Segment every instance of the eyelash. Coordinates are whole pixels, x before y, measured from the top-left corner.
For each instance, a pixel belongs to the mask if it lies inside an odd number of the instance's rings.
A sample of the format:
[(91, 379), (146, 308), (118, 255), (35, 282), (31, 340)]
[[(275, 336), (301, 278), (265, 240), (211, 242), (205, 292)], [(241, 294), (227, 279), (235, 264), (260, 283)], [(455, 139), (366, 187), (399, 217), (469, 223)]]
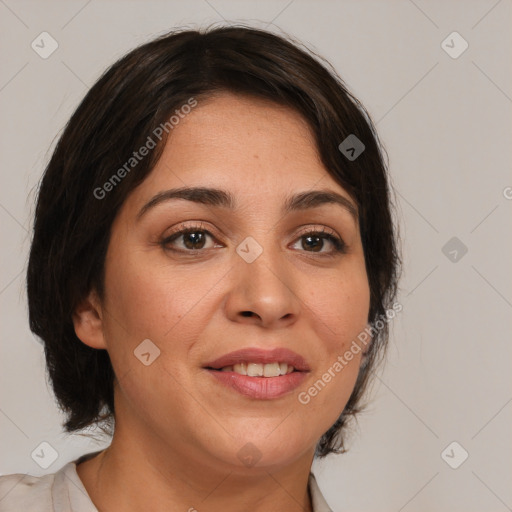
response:
[[(192, 225), (175, 232), (161, 240), (160, 245), (165, 249), (184, 254), (197, 255), (202, 251), (207, 249), (173, 249), (169, 247), (169, 244), (183, 235), (200, 232), (208, 235), (214, 240), (216, 240), (214, 235), (208, 230), (206, 229), (202, 223), (197, 225)], [(298, 237), (297, 241), (308, 236), (318, 236), (323, 240), (329, 240), (335, 248), (331, 251), (326, 253), (322, 252), (308, 251), (303, 251), (324, 257), (333, 257), (338, 254), (346, 252), (346, 244), (342, 239), (323, 228), (320, 230), (312, 230), (304, 232)]]

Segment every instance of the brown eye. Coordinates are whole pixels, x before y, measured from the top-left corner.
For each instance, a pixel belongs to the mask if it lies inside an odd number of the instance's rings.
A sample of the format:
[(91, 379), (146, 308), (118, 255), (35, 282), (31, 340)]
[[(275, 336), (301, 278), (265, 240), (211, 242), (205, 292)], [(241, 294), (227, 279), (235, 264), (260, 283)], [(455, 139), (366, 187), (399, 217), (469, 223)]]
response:
[(193, 231), (191, 232), (187, 232), (182, 234), (184, 246), (188, 249), (202, 249), (205, 244), (206, 237), (204, 232)]
[(205, 247), (208, 237), (213, 239), (213, 236), (207, 231), (194, 228), (187, 228), (187, 229), (176, 232), (162, 241), (162, 243), (167, 249), (169, 245), (174, 245), (177, 250), (190, 251), (204, 249), (210, 247)]
[[(340, 252), (344, 252), (345, 248), (344, 242), (338, 237), (332, 234), (321, 231), (311, 231), (301, 235), (299, 239), (301, 242), (301, 248), (307, 252), (314, 252), (329, 255)], [(334, 247), (334, 249), (323, 251), (326, 241)]]
[[(201, 224), (185, 226), (181, 225), (181, 229), (179, 229), (174, 232), (160, 241), (160, 245), (165, 249), (178, 252), (187, 253), (194, 253), (209, 249), (214, 247), (215, 237)], [(211, 242), (207, 242), (210, 238)]]

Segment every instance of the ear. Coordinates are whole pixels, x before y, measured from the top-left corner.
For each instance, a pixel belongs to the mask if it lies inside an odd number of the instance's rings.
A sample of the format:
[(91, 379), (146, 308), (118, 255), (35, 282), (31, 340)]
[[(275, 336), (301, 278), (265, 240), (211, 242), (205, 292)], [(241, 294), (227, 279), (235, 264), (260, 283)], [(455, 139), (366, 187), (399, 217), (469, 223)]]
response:
[(90, 347), (97, 349), (107, 349), (103, 332), (103, 322), (102, 320), (103, 314), (100, 301), (95, 290), (92, 290), (87, 297), (78, 305), (73, 314), (73, 322), (76, 335), (83, 343)]

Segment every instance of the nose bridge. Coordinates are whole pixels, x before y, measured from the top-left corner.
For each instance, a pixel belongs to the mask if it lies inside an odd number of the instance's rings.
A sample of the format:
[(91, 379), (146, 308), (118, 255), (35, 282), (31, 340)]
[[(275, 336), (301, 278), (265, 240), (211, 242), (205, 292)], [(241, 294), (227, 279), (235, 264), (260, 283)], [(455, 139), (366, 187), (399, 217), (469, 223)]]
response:
[(299, 310), (299, 300), (294, 289), (294, 283), (290, 265), (281, 249), (281, 245), (275, 238), (275, 233), (271, 230), (262, 229), (254, 236), (247, 236), (236, 248), (234, 276), (235, 283), (231, 291), (232, 296), (229, 302), (232, 316), (242, 314), (246, 317), (248, 312), (255, 314), (265, 323), (272, 323), (284, 317), (297, 314)]

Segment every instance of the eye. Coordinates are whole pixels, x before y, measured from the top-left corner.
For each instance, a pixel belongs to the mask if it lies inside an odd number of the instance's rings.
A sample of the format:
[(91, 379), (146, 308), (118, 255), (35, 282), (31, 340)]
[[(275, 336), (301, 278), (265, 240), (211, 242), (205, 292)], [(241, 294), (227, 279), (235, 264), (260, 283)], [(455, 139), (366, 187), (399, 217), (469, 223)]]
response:
[[(325, 230), (325, 228), (321, 230), (311, 230), (302, 234), (296, 244), (302, 241), (301, 246), (307, 252), (312, 252), (321, 253), (327, 255), (334, 255), (334, 253), (344, 253), (346, 247), (344, 241), (335, 234)], [(325, 246), (326, 241), (334, 248), (326, 251), (321, 251)]]
[[(198, 224), (178, 229), (159, 243), (166, 249), (184, 253), (195, 253), (202, 250), (214, 248), (215, 237), (205, 228), (203, 224)], [(321, 230), (310, 230), (302, 233), (294, 245), (301, 243), (301, 249), (307, 252), (318, 253), (327, 256), (333, 256), (337, 253), (341, 253), (345, 252), (346, 246), (344, 242), (340, 237), (324, 228)], [(331, 250), (324, 251), (326, 243), (331, 246)], [(208, 239), (213, 241), (208, 245)]]
[[(213, 235), (201, 224), (187, 227), (179, 230), (175, 232), (161, 241), (162, 246), (169, 249), (184, 252), (191, 252), (203, 249), (213, 248), (213, 245), (207, 246), (207, 239), (210, 238), (214, 240)], [(170, 245), (174, 245), (174, 247), (169, 247)], [(176, 244), (178, 241), (181, 243)]]

